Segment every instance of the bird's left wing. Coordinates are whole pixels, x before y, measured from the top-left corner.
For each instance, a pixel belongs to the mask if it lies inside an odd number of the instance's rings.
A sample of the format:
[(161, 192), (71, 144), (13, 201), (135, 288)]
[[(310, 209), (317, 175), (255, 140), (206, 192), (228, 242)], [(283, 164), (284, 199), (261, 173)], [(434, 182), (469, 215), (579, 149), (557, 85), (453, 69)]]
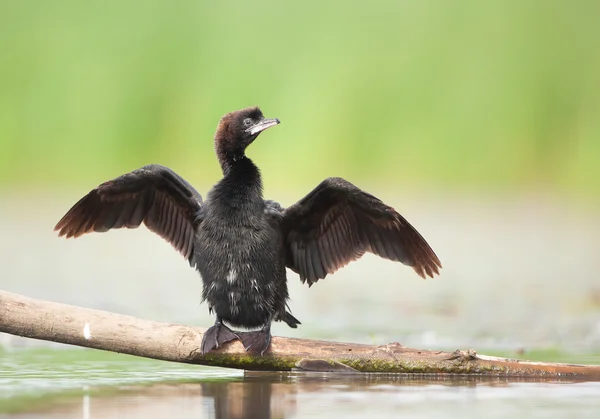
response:
[(441, 264), (437, 256), (421, 235), (400, 214), (377, 198), (365, 192), (341, 178), (328, 178), (297, 203), (285, 210), (280, 224), (285, 243), (286, 265), (299, 274), (302, 281), (311, 284), (362, 256), (366, 252), (370, 252), (390, 260), (397, 261), (412, 267), (421, 277), (438, 275)]

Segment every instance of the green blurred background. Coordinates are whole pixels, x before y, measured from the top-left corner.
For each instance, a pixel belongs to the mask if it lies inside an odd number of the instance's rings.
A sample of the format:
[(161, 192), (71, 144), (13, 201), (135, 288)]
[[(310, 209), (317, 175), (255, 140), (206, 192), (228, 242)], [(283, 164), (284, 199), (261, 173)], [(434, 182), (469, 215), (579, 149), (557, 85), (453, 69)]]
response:
[[(28, 296), (168, 322), (207, 326), (215, 320), (201, 301), (201, 280), (171, 247), (144, 228), (62, 240), (51, 229), (74, 202), (101, 182), (152, 162), (170, 166), (204, 194), (221, 176), (211, 140), (221, 115), (247, 106), (260, 105), (267, 117), (279, 117), (283, 124), (263, 134), (247, 152), (262, 170), (266, 196), (289, 206), (327, 176), (342, 176), (397, 208), (426, 238), (445, 265), (439, 278), (422, 282), (406, 267), (368, 255), (308, 289), (289, 271), (290, 307), (303, 324), (296, 331), (275, 323), (274, 335), (381, 344), (397, 341), (408, 347), (455, 350), (470, 348), (528, 358), (600, 364), (600, 278), (597, 266), (600, 232), (600, 1), (336, 1), (148, 1), (0, 1), (0, 288)], [(0, 355), (9, 372), (0, 377), (0, 413), (4, 398), (42, 389), (128, 381), (126, 370), (139, 368), (128, 358), (97, 382), (90, 378), (90, 368), (104, 369), (97, 352), (84, 352), (91, 365), (65, 362), (77, 358), (73, 350), (58, 356), (50, 346), (47, 359), (34, 353), (35, 361), (19, 359), (11, 350), (43, 343), (0, 333)], [(187, 380), (185, 369), (171, 376)], [(461, 416), (446, 408), (447, 417)], [(61, 382), (65, 370), (72, 379)]]
[(227, 111), (259, 104), (266, 115), (280, 118), (283, 124), (253, 145), (249, 153), (263, 170), (266, 186), (278, 189), (319, 182), (324, 176), (339, 175), (353, 180), (405, 188), (427, 187), (475, 190), (546, 190), (594, 201), (600, 184), (600, 1), (442, 1), (300, 2), (254, 1), (250, 2), (166, 1), (82, 2), (2, 1), (0, 10), (0, 185), (41, 187), (90, 186), (150, 162), (169, 165), (199, 187), (214, 183), (220, 175), (211, 140), (218, 120)]

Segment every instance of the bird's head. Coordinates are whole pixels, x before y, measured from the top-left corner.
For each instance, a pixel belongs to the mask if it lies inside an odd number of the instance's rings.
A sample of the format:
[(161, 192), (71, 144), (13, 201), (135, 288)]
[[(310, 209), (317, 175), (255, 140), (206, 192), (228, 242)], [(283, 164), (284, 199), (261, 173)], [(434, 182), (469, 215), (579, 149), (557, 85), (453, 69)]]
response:
[(264, 117), (261, 111), (258, 107), (252, 107), (229, 113), (223, 116), (220, 121), (215, 134), (215, 147), (220, 159), (225, 157), (234, 159), (243, 155), (247, 146), (253, 142), (261, 132), (281, 122), (276, 118), (269, 119)]

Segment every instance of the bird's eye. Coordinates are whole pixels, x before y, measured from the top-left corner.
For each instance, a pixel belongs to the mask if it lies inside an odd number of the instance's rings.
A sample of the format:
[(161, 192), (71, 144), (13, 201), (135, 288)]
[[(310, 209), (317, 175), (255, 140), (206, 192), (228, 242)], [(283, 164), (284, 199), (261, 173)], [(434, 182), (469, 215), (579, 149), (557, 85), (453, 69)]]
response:
[(245, 120), (244, 118), (243, 124), (247, 127), (251, 125), (252, 123), (252, 119), (250, 118), (246, 118)]

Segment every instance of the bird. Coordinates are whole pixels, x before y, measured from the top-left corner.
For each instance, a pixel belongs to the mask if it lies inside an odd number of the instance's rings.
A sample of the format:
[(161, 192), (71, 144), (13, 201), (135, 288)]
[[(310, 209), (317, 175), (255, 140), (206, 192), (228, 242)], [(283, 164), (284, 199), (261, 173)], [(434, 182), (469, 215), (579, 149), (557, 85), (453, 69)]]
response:
[[(326, 178), (297, 203), (285, 208), (275, 201), (263, 199), (263, 186), (260, 170), (246, 154), (246, 149), (264, 131), (281, 123), (278, 118), (265, 118), (259, 107), (251, 107), (225, 114), (220, 120), (214, 138), (215, 151), (223, 176), (208, 193), (205, 200), (187, 181), (167, 167), (155, 164), (147, 165), (99, 185), (78, 201), (55, 226), (58, 235), (68, 238), (120, 228), (137, 228), (142, 224), (171, 244), (199, 273), (203, 281), (202, 300), (208, 303), (209, 312), (215, 314), (215, 323), (203, 334), (200, 351), (203, 355), (233, 340), (240, 340), (247, 351), (263, 355), (270, 345), (272, 321), (282, 321), (294, 329), (301, 323), (289, 312), (286, 267), (298, 274), (301, 281), (311, 286), (368, 252), (410, 266), (421, 278), (434, 277), (442, 267), (440, 260), (426, 241), (412, 225), (392, 207), (340, 177)], [(229, 326), (246, 330), (232, 330)]]

